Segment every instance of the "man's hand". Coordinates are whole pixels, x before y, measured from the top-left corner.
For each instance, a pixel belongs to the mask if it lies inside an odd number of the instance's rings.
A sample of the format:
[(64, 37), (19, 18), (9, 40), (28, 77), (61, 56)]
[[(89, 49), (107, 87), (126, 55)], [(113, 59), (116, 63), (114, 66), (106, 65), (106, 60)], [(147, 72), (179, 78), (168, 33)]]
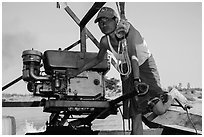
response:
[(149, 88), (149, 87), (150, 86), (145, 83), (140, 82), (138, 81), (134, 81), (134, 85), (137, 92), (138, 92), (138, 96), (140, 96), (144, 95), (148, 92)]
[(78, 74), (78, 70), (74, 69), (67, 69), (65, 73), (68, 79), (76, 77)]

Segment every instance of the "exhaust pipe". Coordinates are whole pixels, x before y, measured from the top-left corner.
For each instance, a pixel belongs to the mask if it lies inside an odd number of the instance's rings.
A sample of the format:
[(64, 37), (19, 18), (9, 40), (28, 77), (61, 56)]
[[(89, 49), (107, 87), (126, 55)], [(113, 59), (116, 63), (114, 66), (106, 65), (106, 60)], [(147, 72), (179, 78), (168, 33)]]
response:
[(35, 64), (31, 62), (29, 72), (30, 77), (35, 80), (38, 81), (45, 81), (49, 80), (49, 77), (47, 76), (39, 76), (35, 75), (35, 70), (33, 64)]

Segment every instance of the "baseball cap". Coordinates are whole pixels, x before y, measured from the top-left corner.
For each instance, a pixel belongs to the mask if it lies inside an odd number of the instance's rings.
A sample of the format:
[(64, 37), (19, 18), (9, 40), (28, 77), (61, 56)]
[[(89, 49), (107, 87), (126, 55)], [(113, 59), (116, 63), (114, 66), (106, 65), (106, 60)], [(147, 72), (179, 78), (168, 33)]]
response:
[(117, 17), (117, 13), (111, 8), (107, 7), (103, 7), (103, 9), (102, 7), (98, 14), (94, 22), (95, 23), (97, 23), (101, 17), (105, 17), (110, 18)]

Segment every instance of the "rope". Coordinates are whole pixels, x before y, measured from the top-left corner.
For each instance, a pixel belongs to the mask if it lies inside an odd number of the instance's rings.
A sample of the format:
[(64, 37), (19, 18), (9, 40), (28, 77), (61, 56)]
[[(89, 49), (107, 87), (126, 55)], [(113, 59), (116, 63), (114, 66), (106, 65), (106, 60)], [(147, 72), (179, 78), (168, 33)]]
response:
[[(131, 72), (132, 71), (131, 64), (128, 53), (127, 45), (127, 41), (125, 37), (125, 35), (123, 39), (119, 41), (118, 50), (118, 55), (121, 55), (119, 54), (121, 50), (122, 58), (123, 59), (119, 58), (116, 57), (117, 61), (116, 68), (121, 75), (123, 75), (128, 76)], [(120, 16), (120, 20), (124, 20), (125, 18), (124, 5), (125, 3), (120, 2), (116, 2), (117, 9)], [(126, 64), (127, 64), (127, 70), (125, 73), (123, 70), (123, 65)], [(121, 15), (123, 14), (124, 16)]]
[(192, 119), (191, 119), (187, 109), (187, 106), (185, 109), (186, 113), (187, 111), (187, 116), (192, 125), (195, 130), (196, 134), (198, 135), (197, 129), (196, 128), (193, 122), (192, 123)]
[(117, 9), (120, 16), (120, 19), (125, 19), (125, 2), (116, 2)]
[(116, 2), (117, 9), (120, 16), (121, 18), (121, 14), (119, 6), (119, 2)]
[(190, 122), (195, 130), (196, 134), (198, 134), (197, 130), (193, 122), (192, 121), (192, 120), (189, 115), (188, 110), (188, 106), (187, 105), (183, 106), (178, 99), (175, 98), (176, 102), (180, 105), (179, 106), (183, 108), (183, 110), (187, 112), (187, 116)]
[[(131, 64), (128, 53), (127, 44), (127, 42), (125, 38), (123, 40), (119, 41), (118, 54), (119, 54), (121, 46), (122, 48), (122, 54), (124, 58), (124, 60), (121, 60), (117, 59), (117, 68), (118, 72), (122, 75), (128, 76), (131, 72), (132, 71)], [(125, 73), (123, 70), (123, 65), (126, 64), (127, 64), (127, 70)]]
[[(118, 72), (122, 75), (128, 76), (131, 72), (132, 71), (131, 64), (128, 53), (127, 44), (127, 42), (125, 38), (119, 41), (118, 47), (118, 51), (117, 52), (113, 49), (111, 44), (110, 39), (111, 38), (107, 37), (110, 48), (112, 50), (112, 54), (114, 55), (117, 60), (115, 64), (114, 65), (114, 66)], [(127, 64), (127, 70), (125, 73), (123, 70), (123, 65), (126, 64)]]

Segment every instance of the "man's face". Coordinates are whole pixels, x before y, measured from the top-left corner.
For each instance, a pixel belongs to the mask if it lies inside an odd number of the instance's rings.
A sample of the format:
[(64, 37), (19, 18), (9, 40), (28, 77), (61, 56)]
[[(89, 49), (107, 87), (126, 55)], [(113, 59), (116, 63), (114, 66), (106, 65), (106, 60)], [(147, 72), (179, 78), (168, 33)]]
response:
[(117, 25), (115, 20), (111, 18), (103, 17), (99, 19), (98, 24), (99, 27), (102, 32), (102, 33), (107, 34), (109, 34), (115, 30), (116, 26)]

